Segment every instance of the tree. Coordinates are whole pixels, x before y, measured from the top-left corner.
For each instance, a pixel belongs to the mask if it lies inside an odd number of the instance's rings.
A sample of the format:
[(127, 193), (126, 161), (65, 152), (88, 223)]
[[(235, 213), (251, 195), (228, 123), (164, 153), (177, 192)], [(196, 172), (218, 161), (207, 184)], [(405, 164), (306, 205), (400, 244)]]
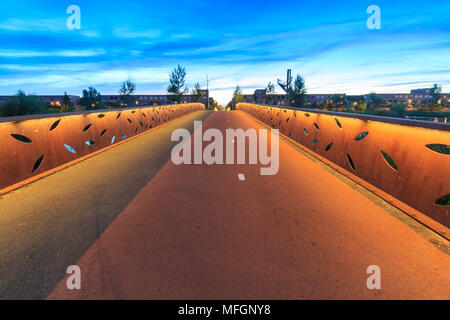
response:
[(204, 94), (201, 90), (201, 87), (198, 81), (194, 86), (192, 90), (191, 91), (193, 102), (201, 102), (203, 98)]
[(376, 93), (373, 92), (369, 94), (367, 102), (368, 109), (371, 111), (373, 111), (378, 108), (382, 106), (384, 101), (383, 100), (381, 97), (376, 94)]
[(103, 103), (100, 92), (99, 92), (92, 86), (87, 89), (89, 90), (83, 90), (83, 95), (81, 99), (80, 100), (80, 104), (85, 110), (89, 110), (98, 109), (103, 107)]
[(0, 114), (3, 116), (18, 116), (25, 115), (38, 114), (46, 112), (47, 108), (43, 100), (33, 95), (27, 95), (21, 90), (19, 90), (14, 97), (7, 101), (2, 105), (0, 107)]
[(441, 102), (441, 95), (442, 87), (436, 83), (433, 86), (430, 91), (431, 99), (431, 106), (433, 107), (437, 107)]
[(74, 110), (74, 105), (67, 93), (65, 91), (63, 99), (61, 106), (61, 112), (69, 112)]
[(132, 105), (133, 98), (132, 96), (136, 89), (136, 84), (131, 80), (129, 79), (123, 82), (122, 83), (120, 89), (119, 88), (120, 100), (128, 107), (131, 103)]
[(295, 79), (293, 88), (291, 89), (289, 94), (289, 98), (292, 103), (293, 106), (298, 108), (303, 107), (304, 107), (304, 103), (306, 94), (306, 90), (305, 83), (303, 77), (299, 74), (298, 74)]
[(180, 65), (179, 65), (175, 68), (174, 68), (170, 75), (169, 81), (170, 83), (167, 89), (167, 91), (170, 95), (169, 96), (169, 100), (173, 102), (178, 102), (182, 101), (182, 97), (187, 91), (188, 93), (188, 88), (185, 84), (185, 79), (186, 75), (185, 68)]
[(353, 106), (355, 110), (355, 111), (359, 111), (361, 112), (365, 111), (366, 107), (366, 101), (363, 95), (362, 95), (358, 97), (357, 97), (355, 101), (354, 99)]
[(239, 103), (245, 101), (242, 92), (241, 88), (237, 85), (233, 93), (233, 97), (234, 107)]
[(274, 84), (273, 84), (270, 82), (269, 82), (266, 89), (266, 93), (269, 94), (274, 94), (275, 92), (275, 88)]

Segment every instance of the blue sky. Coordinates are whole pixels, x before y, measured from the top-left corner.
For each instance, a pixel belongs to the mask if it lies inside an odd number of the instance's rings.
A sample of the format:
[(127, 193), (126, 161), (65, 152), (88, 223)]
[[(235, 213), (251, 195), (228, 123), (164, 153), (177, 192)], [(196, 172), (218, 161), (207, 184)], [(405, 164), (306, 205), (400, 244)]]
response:
[[(210, 77), (211, 95), (223, 105), (230, 100), (233, 88), (239, 83), (245, 93), (252, 93), (255, 88), (265, 87), (269, 81), (275, 82), (277, 78), (284, 78), (287, 67), (303, 75), (310, 93), (329, 93), (344, 92), (351, 94), (374, 92), (408, 92), (413, 88), (430, 86), (435, 82), (442, 84), (444, 91), (450, 92), (450, 1), (441, 1), (284, 1), (282, 5), (275, 1), (134, 1), (97, 0), (93, 1), (57, 0), (35, 1), (18, 0), (0, 2), (0, 94), (13, 94), (20, 88), (30, 93), (43, 94), (80, 94), (83, 89), (92, 84), (104, 94), (117, 94), (120, 83), (130, 77), (137, 82), (137, 94), (165, 93), (170, 70), (179, 63), (186, 67), (188, 86), (198, 81), (206, 87), (206, 74)], [(366, 27), (367, 7), (374, 4), (381, 8), (381, 30), (370, 30)], [(81, 30), (68, 30), (66, 7), (77, 4), (81, 10)]]

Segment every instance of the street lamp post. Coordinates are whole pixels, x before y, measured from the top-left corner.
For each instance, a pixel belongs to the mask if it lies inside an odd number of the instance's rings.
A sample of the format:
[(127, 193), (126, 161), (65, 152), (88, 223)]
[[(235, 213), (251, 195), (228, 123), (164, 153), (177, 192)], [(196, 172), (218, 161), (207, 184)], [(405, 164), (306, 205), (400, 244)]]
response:
[(207, 99), (207, 110), (209, 110), (209, 77), (207, 74), (207, 95), (206, 93)]

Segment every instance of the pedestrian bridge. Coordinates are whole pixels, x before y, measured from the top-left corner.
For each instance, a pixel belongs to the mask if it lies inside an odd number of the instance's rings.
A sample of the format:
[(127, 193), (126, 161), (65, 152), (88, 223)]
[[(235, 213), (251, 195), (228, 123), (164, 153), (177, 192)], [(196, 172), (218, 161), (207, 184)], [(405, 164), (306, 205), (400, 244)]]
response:
[[(207, 111), (202, 104), (193, 103), (0, 119), (0, 298), (96, 299), (101, 298), (124, 299), (357, 299), (450, 298), (449, 214), (450, 196), (450, 125), (429, 122), (276, 106), (239, 103), (233, 111)], [(171, 160), (172, 149), (178, 143), (171, 138), (175, 129), (186, 129), (195, 137), (194, 121), (202, 121), (203, 131), (214, 128), (225, 135), (226, 129), (276, 129), (280, 132), (278, 173), (271, 175), (260, 175), (260, 164), (174, 164)], [(81, 290), (68, 290), (66, 269), (71, 265), (80, 266), (82, 283)], [(382, 289), (369, 290), (367, 286), (367, 268), (372, 265), (380, 266)], [(246, 144), (246, 160), (251, 151)], [(195, 138), (189, 141), (195, 147)]]

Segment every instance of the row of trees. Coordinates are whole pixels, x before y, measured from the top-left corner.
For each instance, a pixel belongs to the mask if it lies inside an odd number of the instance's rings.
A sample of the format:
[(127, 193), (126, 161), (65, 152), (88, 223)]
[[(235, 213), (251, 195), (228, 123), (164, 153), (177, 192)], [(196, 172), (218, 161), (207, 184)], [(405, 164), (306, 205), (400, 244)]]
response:
[(37, 114), (44, 113), (47, 109), (45, 102), (41, 99), (33, 95), (29, 95), (25, 94), (22, 90), (19, 90), (13, 98), (7, 101), (0, 106), (0, 112), (2, 116), (16, 116), (32, 114)]
[[(42, 99), (33, 94), (26, 94), (20, 89), (16, 95), (4, 103), (0, 105), (0, 116), (15, 116), (46, 113), (51, 112), (67, 112), (74, 111), (75, 107), (67, 93), (65, 93), (61, 103), (57, 101), (55, 105), (49, 105)], [(167, 87), (168, 99), (172, 102), (180, 102), (184, 101), (183, 96), (189, 92), (189, 88), (185, 85), (186, 77), (186, 69), (179, 64), (169, 75), (169, 86)], [(82, 91), (82, 96), (80, 100), (80, 107), (84, 110), (88, 110), (101, 109), (105, 107), (101, 94), (96, 88), (90, 86), (89, 88)], [(129, 78), (121, 83), (119, 90), (120, 97), (118, 102), (118, 106), (126, 107), (136, 105), (135, 99), (134, 95), (136, 91), (136, 83)], [(203, 91), (199, 82), (194, 84), (191, 93), (193, 102), (200, 102), (204, 100), (205, 92)], [(216, 107), (220, 107), (217, 102), (214, 102), (212, 108)]]
[(40, 98), (33, 94), (27, 94), (23, 91), (19, 90), (12, 98), (0, 105), (0, 116), (15, 116), (28, 115), (48, 113), (58, 112), (60, 111), (65, 112), (74, 111), (74, 105), (67, 93), (64, 93), (63, 99), (61, 103), (57, 102), (57, 104), (49, 108), (44, 99)]
[[(169, 102), (183, 102), (183, 96), (189, 92), (189, 88), (185, 85), (186, 77), (186, 69), (179, 64), (169, 75), (169, 85), (167, 88)], [(136, 83), (130, 79), (123, 81), (119, 89), (120, 100), (119, 102), (121, 106), (131, 106), (136, 104), (134, 95), (136, 91)], [(80, 105), (87, 109), (103, 107), (103, 103), (101, 98), (101, 94), (94, 87), (89, 87), (88, 90), (83, 90), (83, 97), (81, 98)], [(203, 99), (204, 94), (198, 81), (194, 86), (191, 92), (194, 101), (199, 102)]]
[[(353, 109), (360, 112), (373, 112), (381, 107), (386, 106), (391, 107), (396, 110), (399, 109), (406, 109), (406, 104), (403, 108), (401, 105), (387, 105), (382, 97), (373, 92), (368, 95), (367, 99), (362, 95), (350, 99), (344, 94), (335, 94), (331, 96), (331, 99), (319, 107), (321, 108), (332, 109), (340, 108)], [(305, 107), (305, 102), (306, 90), (304, 80), (301, 75), (297, 75), (293, 85), (288, 94), (288, 105), (296, 107)], [(431, 98), (428, 105), (418, 106), (425, 109), (438, 110), (442, 105), (442, 96), (441, 98), (442, 87), (436, 83), (435, 83), (430, 90), (430, 94)], [(234, 92), (233, 97), (234, 101), (241, 102), (244, 100), (242, 92), (238, 86)], [(275, 93), (275, 85), (271, 82), (269, 82), (266, 88), (266, 94), (270, 95)], [(255, 94), (253, 101), (257, 102), (258, 98)]]

